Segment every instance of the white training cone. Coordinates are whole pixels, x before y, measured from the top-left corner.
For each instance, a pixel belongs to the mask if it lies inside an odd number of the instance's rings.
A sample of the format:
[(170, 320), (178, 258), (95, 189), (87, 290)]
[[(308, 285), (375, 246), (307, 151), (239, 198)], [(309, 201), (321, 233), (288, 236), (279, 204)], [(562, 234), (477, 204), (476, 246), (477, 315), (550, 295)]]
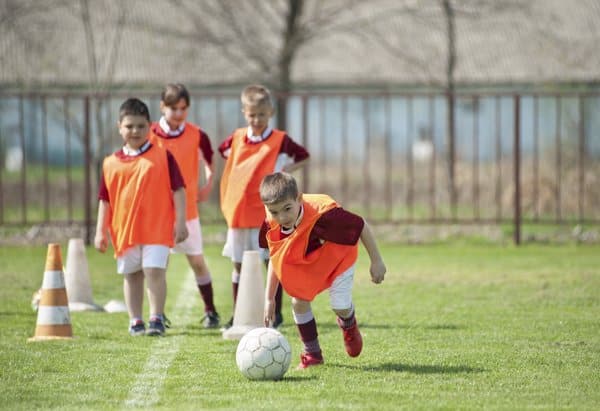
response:
[(68, 305), (68, 300), (64, 282), (61, 253), (59, 244), (49, 244), (48, 248), (40, 300), (38, 310), (37, 322), (34, 336), (27, 341), (39, 341), (57, 339), (68, 339), (72, 338), (72, 330)]
[(100, 311), (104, 309), (93, 302), (92, 289), (90, 284), (89, 271), (84, 243), (83, 239), (77, 238), (69, 239), (67, 254), (67, 263), (65, 269), (65, 280), (67, 293), (69, 301), (69, 309), (72, 311)]
[(263, 261), (260, 251), (244, 251), (237, 300), (235, 305), (233, 325), (223, 332), (223, 338), (228, 339), (240, 339), (247, 332), (255, 328), (264, 327), (264, 295)]

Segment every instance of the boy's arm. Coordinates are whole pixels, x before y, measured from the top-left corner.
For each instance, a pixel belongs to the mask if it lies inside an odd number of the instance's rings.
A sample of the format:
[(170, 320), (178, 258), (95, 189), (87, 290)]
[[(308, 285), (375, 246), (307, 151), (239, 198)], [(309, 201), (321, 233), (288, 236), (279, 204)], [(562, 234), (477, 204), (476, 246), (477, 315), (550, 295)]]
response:
[(96, 232), (94, 241), (94, 245), (96, 249), (103, 253), (106, 251), (108, 244), (108, 237), (107, 233), (108, 227), (108, 219), (110, 204), (104, 200), (100, 200), (98, 206), (98, 211)]
[(267, 272), (267, 280), (265, 292), (264, 315), (264, 325), (268, 328), (271, 324), (274, 316), (275, 306), (275, 296), (279, 282), (272, 265), (271, 261), (269, 261)]
[(197, 195), (197, 202), (202, 202), (207, 201), (212, 190), (213, 184), (213, 175), (214, 169), (213, 164), (209, 164), (208, 162), (204, 161), (204, 172), (206, 181), (205, 184), (199, 187)]
[(360, 238), (369, 256), (371, 262), (370, 271), (372, 281), (377, 284), (381, 283), (384, 279), (386, 268), (376, 243), (374, 235), (369, 225), (364, 220), (364, 226)]
[(305, 159), (299, 161), (285, 166), (283, 167), (282, 171), (289, 173), (290, 173), (304, 166), (309, 162), (309, 158), (305, 158)]
[(187, 238), (188, 234), (186, 223), (186, 196), (184, 187), (180, 187), (175, 191), (173, 193), (173, 197), (175, 208), (175, 216), (176, 218), (174, 230), (174, 238), (176, 244), (183, 241)]

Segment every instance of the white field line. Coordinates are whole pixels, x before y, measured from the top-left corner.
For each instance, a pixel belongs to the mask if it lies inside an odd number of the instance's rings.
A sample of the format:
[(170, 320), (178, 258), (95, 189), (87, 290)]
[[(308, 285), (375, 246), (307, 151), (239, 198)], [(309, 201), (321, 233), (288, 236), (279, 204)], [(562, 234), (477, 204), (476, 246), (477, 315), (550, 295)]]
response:
[[(150, 338), (156, 338), (156, 342), (152, 345), (148, 360), (143, 369), (137, 377), (125, 402), (125, 407), (132, 408), (146, 408), (154, 406), (160, 399), (160, 393), (169, 368), (178, 351), (185, 335), (168, 336), (170, 328), (166, 330), (167, 337), (146, 337)], [(178, 328), (185, 327), (190, 321), (192, 317), (192, 308), (198, 300), (198, 294), (193, 273), (188, 271), (176, 299), (177, 303), (168, 316), (172, 321), (174, 327)]]

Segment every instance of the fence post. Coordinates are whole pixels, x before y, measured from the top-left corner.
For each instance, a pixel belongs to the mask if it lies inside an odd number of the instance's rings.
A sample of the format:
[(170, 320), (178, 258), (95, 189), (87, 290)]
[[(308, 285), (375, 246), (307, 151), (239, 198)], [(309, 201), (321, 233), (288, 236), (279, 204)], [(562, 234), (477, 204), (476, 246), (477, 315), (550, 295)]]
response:
[(83, 138), (84, 144), (84, 200), (85, 238), (84, 238), (86, 245), (90, 245), (91, 243), (92, 224), (91, 213), (91, 176), (90, 169), (93, 165), (91, 160), (90, 143), (91, 134), (90, 129), (90, 96), (86, 94), (84, 101), (84, 134)]
[(514, 195), (514, 243), (518, 246), (521, 242), (521, 198), (520, 175), (520, 128), (521, 124), (520, 117), (520, 97), (518, 94), (514, 96), (514, 156), (513, 160), (514, 166), (514, 184), (515, 188)]

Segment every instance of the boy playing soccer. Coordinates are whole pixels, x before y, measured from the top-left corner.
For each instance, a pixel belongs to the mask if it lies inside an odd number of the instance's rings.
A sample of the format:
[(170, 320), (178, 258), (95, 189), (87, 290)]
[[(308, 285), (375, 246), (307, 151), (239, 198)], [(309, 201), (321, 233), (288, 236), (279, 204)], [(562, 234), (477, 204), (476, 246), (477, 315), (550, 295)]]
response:
[(372, 281), (377, 284), (383, 281), (386, 270), (370, 227), (362, 218), (341, 208), (330, 196), (318, 194), (299, 194), (295, 179), (287, 173), (275, 173), (265, 177), (260, 186), (260, 195), (269, 216), (261, 227), (259, 241), (261, 246), (268, 246), (270, 254), (265, 299), (265, 327), (272, 322), (274, 315), (274, 296), (279, 283), (292, 298), (293, 315), (304, 347), (300, 357), (299, 370), (324, 362), (318, 339), (317, 327), (310, 304), (314, 297), (325, 289), (329, 289), (331, 307), (337, 316), (337, 322), (343, 333), (345, 348), (349, 356), (357, 357), (362, 349), (362, 339), (355, 317), (355, 310), (352, 300), (352, 288), (359, 237), (367, 251), (371, 262), (370, 271)]
[[(241, 95), (242, 111), (249, 127), (238, 129), (219, 146), (219, 151), (226, 160), (220, 187), (221, 208), (228, 225), (227, 238), (223, 251), (223, 255), (231, 258), (233, 263), (232, 282), (234, 306), (236, 301), (243, 254), (244, 250), (259, 250), (258, 233), (265, 216), (265, 211), (259, 195), (259, 186), (263, 177), (276, 171), (292, 172), (307, 163), (309, 155), (305, 148), (293, 141), (284, 131), (271, 128), (268, 123), (274, 112), (271, 96), (268, 89), (260, 85), (250, 85), (244, 89)], [(282, 323), (281, 304), (281, 288), (276, 295), (274, 328)], [(232, 317), (225, 327), (231, 326), (234, 317)]]
[[(124, 275), (124, 295), (130, 318), (129, 335), (161, 335), (165, 333), (166, 270), (170, 246), (185, 240), (188, 234), (185, 222), (185, 185), (175, 159), (168, 151), (150, 143), (148, 137), (150, 118), (147, 106), (140, 100), (131, 97), (120, 106), (118, 128), (124, 143), (123, 148), (104, 159), (99, 190), (99, 202), (95, 246), (101, 253), (106, 251), (110, 234), (117, 262), (117, 272)], [(150, 313), (149, 327), (147, 332), (142, 317), (144, 289), (146, 279)]]
[[(152, 143), (169, 150), (175, 158), (181, 170), (186, 188), (186, 224), (189, 235), (186, 240), (176, 245), (171, 251), (177, 253), (184, 253), (195, 275), (196, 283), (205, 306), (204, 315), (202, 320), (204, 328), (215, 328), (219, 326), (219, 317), (213, 301), (213, 291), (211, 275), (203, 257), (203, 242), (198, 211), (197, 202), (206, 201), (212, 188), (213, 170), (212, 156), (213, 152), (209, 138), (199, 127), (186, 121), (190, 100), (189, 91), (181, 84), (168, 84), (162, 92), (160, 106), (162, 116), (158, 122), (151, 125), (150, 139)], [(198, 187), (199, 177), (199, 164), (203, 164), (207, 183), (203, 187)]]

